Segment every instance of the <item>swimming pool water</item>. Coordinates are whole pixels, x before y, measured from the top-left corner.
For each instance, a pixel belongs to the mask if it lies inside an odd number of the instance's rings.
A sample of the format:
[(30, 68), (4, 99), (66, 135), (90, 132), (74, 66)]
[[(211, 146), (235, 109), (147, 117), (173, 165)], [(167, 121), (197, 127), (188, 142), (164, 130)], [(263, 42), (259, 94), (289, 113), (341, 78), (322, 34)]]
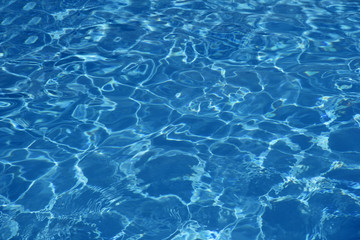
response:
[(360, 240), (360, 2), (353, 0), (91, 0), (34, 1), (0, 0), (0, 239), (23, 239), (50, 240), (54, 239), (187, 240)]

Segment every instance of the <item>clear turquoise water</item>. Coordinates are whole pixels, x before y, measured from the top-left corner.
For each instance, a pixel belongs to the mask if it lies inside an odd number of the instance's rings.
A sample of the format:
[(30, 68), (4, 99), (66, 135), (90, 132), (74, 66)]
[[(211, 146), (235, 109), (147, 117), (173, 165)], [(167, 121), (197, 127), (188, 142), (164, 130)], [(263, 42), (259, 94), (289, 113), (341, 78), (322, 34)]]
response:
[(0, 239), (50, 239), (191, 240), (360, 240), (360, 3), (349, 0), (204, 0), (200, 1), (154, 0), (116, 0), (40, 1), (0, 0)]

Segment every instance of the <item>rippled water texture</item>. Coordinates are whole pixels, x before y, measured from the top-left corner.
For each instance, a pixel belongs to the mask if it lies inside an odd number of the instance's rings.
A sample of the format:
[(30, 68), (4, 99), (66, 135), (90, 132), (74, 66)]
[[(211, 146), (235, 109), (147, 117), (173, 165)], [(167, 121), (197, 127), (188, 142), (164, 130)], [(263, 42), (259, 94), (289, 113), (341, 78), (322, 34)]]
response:
[(360, 2), (356, 0), (151, 0), (60, 0), (38, 1), (0, 0), (0, 239), (56, 240), (60, 239), (181, 240), (360, 240)]

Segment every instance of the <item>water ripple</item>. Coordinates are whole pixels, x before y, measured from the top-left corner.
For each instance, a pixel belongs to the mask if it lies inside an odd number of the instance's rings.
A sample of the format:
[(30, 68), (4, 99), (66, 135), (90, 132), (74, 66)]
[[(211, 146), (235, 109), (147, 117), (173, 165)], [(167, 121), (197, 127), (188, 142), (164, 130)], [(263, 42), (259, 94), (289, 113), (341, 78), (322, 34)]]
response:
[(104, 1), (37, 1), (23, 2), (15, 0), (0, 5), (0, 239), (193, 239), (358, 239), (360, 219), (358, 172), (360, 111), (359, 2), (331, 0), (187, 1), (180, 0), (160, 1), (108, 0)]

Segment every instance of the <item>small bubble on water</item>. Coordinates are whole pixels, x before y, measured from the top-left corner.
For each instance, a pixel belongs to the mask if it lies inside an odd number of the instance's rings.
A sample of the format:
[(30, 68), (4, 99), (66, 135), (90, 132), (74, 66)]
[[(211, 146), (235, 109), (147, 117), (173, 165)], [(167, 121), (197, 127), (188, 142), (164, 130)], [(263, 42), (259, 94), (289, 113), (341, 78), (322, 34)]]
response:
[(31, 44), (35, 43), (38, 39), (38, 36), (30, 36), (30, 37), (26, 39), (25, 44)]
[(23, 8), (23, 10), (28, 11), (33, 9), (36, 5), (36, 3), (34, 2), (28, 2)]

